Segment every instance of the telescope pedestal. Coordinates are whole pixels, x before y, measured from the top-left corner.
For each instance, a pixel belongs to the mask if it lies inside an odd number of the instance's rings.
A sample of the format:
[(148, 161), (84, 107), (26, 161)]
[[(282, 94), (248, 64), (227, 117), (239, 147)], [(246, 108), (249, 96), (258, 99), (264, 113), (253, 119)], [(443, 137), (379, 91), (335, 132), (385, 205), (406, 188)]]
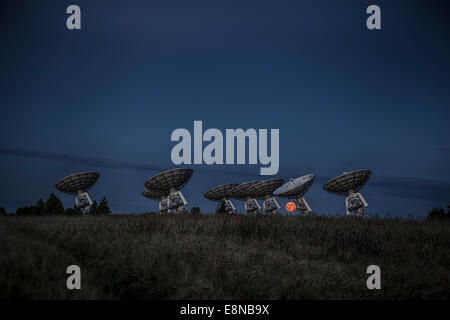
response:
[(168, 211), (168, 198), (162, 198), (159, 203), (159, 213), (167, 213)]
[(261, 209), (261, 207), (257, 201), (256, 199), (250, 198), (245, 203), (245, 212), (246, 214), (259, 213)]
[(348, 216), (352, 214), (356, 215), (357, 216), (364, 216), (366, 213), (366, 209), (368, 206), (368, 204), (364, 198), (361, 193), (355, 193), (351, 191), (345, 200), (346, 210), (346, 215)]
[(277, 201), (274, 197), (268, 197), (264, 200), (263, 205), (263, 213), (268, 214), (274, 214), (279, 213), (279, 210), (281, 207)]
[(183, 195), (181, 191), (179, 191), (171, 190), (171, 191), (167, 198), (167, 208), (168, 208), (167, 212), (173, 212), (180, 213), (187, 212), (186, 207), (188, 203)]
[(89, 213), (91, 209), (91, 207), (93, 203), (87, 192), (85, 192), (79, 191), (77, 196), (75, 200), (75, 203), (76, 207), (80, 208), (83, 214), (85, 215)]
[(297, 199), (298, 208), (297, 206), (297, 208), (301, 214), (305, 215), (309, 215), (312, 214), (312, 210), (308, 203), (304, 197), (301, 197)]
[(234, 213), (236, 209), (235, 205), (233, 203), (230, 199), (223, 199), (221, 203), (220, 201), (218, 208), (220, 208), (222, 204), (223, 202), (224, 204), (225, 212), (228, 213)]

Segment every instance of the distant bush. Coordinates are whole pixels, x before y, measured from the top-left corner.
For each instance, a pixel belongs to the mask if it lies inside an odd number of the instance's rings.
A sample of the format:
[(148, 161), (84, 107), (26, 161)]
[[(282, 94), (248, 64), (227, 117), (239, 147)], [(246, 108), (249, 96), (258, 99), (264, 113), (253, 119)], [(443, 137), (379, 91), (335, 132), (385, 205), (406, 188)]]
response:
[(0, 207), (0, 216), (6, 216), (7, 215), (6, 211), (4, 207)]
[[(76, 207), (75, 205), (71, 208), (64, 209), (61, 199), (57, 197), (54, 193), (51, 193), (48, 198), (45, 202), (41, 199), (37, 201), (36, 205), (26, 206), (17, 208), (15, 215), (22, 216), (37, 216), (54, 215), (58, 215), (79, 216), (83, 214), (80, 208)], [(91, 215), (107, 215), (111, 213), (106, 197), (103, 197), (98, 205), (94, 200), (89, 213)], [(2, 213), (0, 210), (0, 216)]]
[(34, 211), (35, 212), (34, 208), (36, 207), (32, 206), (26, 206), (24, 207), (20, 207), (16, 209), (15, 215), (18, 216), (33, 215)]
[(41, 199), (39, 199), (34, 209), (35, 212), (33, 214), (37, 215), (42, 216), (46, 214), (46, 206), (43, 200)]
[(200, 208), (198, 207), (192, 207), (190, 212), (192, 213), (190, 214), (200, 214), (201, 212)]
[(106, 197), (105, 196), (100, 200), (100, 204), (99, 202), (98, 206), (95, 200), (94, 202), (91, 209), (90, 214), (95, 215), (107, 215), (111, 214), (111, 211), (108, 204)]
[[(26, 215), (35, 216), (43, 216), (47, 214), (47, 210), (46, 203), (41, 199), (39, 199), (36, 204), (36, 205), (21, 207), (17, 208), (15, 215), (22, 216), (28, 216)], [(55, 196), (56, 197), (53, 193), (53, 197), (51, 195), (49, 198), (50, 200), (49, 209), (55, 204), (51, 204), (57, 202), (54, 198)], [(62, 202), (61, 205), (62, 207)]]
[(45, 213), (48, 215), (63, 215), (65, 212), (64, 207), (61, 200), (53, 193), (51, 193), (49, 197), (45, 203)]
[(447, 214), (443, 208), (433, 208), (428, 214), (427, 220), (441, 220), (448, 219), (450, 216), (450, 212), (447, 211)]
[(65, 215), (70, 216), (81, 216), (82, 214), (82, 213), (81, 209), (77, 207), (74, 204), (73, 208), (67, 208), (65, 211)]
[(224, 214), (222, 213), (227, 213), (226, 209), (226, 205), (224, 201), (221, 201), (220, 204), (216, 210), (215, 213)]

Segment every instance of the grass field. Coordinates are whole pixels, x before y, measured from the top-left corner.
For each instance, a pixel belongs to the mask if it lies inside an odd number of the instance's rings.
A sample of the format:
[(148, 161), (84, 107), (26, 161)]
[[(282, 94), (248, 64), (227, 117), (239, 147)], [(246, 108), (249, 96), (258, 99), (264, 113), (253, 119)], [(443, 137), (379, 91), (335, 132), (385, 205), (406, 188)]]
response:
[[(99, 217), (0, 217), (0, 298), (41, 299), (445, 299), (450, 298), (450, 222), (319, 217), (221, 215), (167, 215), (146, 214), (142, 215), (118, 215)], [(82, 274), (82, 290), (67, 290), (66, 285), (66, 267), (73, 264), (80, 265)], [(366, 267), (373, 264), (381, 267), (381, 290), (368, 290), (366, 286)]]

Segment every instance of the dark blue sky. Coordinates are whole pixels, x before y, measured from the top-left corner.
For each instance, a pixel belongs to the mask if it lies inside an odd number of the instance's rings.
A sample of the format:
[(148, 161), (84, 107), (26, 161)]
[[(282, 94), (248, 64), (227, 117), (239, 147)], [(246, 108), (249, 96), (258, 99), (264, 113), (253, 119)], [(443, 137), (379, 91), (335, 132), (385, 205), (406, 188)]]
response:
[[(125, 165), (99, 166), (95, 159), (130, 162), (161, 168), (172, 168), (170, 133), (177, 128), (193, 129), (193, 120), (202, 120), (204, 128), (280, 128), (280, 177), (295, 177), (314, 172), (319, 177), (306, 197), (314, 210), (323, 213), (344, 212), (344, 199), (321, 190), (324, 180), (344, 172), (368, 167), (374, 174), (363, 190), (371, 213), (399, 215), (424, 215), (432, 207), (445, 206), (450, 199), (450, 108), (450, 78), (449, 5), (444, 1), (210, 1), (41, 1), (10, 1), (2, 1), (0, 13), (0, 205), (12, 212), (17, 206), (28, 205), (54, 191), (55, 182), (68, 174), (89, 170), (99, 171), (102, 177), (90, 193), (94, 199), (106, 195), (114, 212), (139, 212), (157, 209), (157, 203), (140, 196), (145, 180), (156, 172)], [(216, 205), (203, 198), (203, 193), (217, 184), (258, 179), (259, 166), (234, 166), (193, 166), (198, 169), (184, 191), (189, 203), (211, 211)], [(80, 5), (82, 13), (82, 30), (70, 31), (66, 28), (66, 7), (71, 4)], [(366, 28), (366, 7), (371, 4), (380, 5), (382, 14), (382, 30), (370, 31)], [(92, 159), (63, 161), (53, 153)], [(72, 206), (74, 198), (57, 192), (67, 206)], [(14, 154), (10, 149), (28, 151), (21, 155)]]

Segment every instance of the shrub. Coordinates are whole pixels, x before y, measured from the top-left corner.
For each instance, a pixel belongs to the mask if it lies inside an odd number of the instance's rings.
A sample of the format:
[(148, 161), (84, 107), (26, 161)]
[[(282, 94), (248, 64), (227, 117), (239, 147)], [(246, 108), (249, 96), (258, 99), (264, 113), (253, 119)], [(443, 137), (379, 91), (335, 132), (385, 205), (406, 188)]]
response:
[(53, 193), (51, 193), (49, 197), (45, 203), (45, 213), (48, 215), (63, 215), (65, 212), (64, 207), (61, 200)]
[(447, 214), (443, 208), (433, 208), (428, 214), (427, 220), (441, 220), (449, 218), (449, 214), (447, 211)]
[(101, 200), (94, 214), (99, 215), (107, 215), (111, 214), (111, 211), (108, 204), (106, 197), (104, 196)]
[(199, 207), (192, 207), (191, 210), (191, 214), (200, 214), (201, 212), (201, 211)]
[(222, 213), (227, 213), (226, 208), (225, 202), (223, 201), (221, 201), (220, 204), (216, 210), (215, 213), (224, 214)]

